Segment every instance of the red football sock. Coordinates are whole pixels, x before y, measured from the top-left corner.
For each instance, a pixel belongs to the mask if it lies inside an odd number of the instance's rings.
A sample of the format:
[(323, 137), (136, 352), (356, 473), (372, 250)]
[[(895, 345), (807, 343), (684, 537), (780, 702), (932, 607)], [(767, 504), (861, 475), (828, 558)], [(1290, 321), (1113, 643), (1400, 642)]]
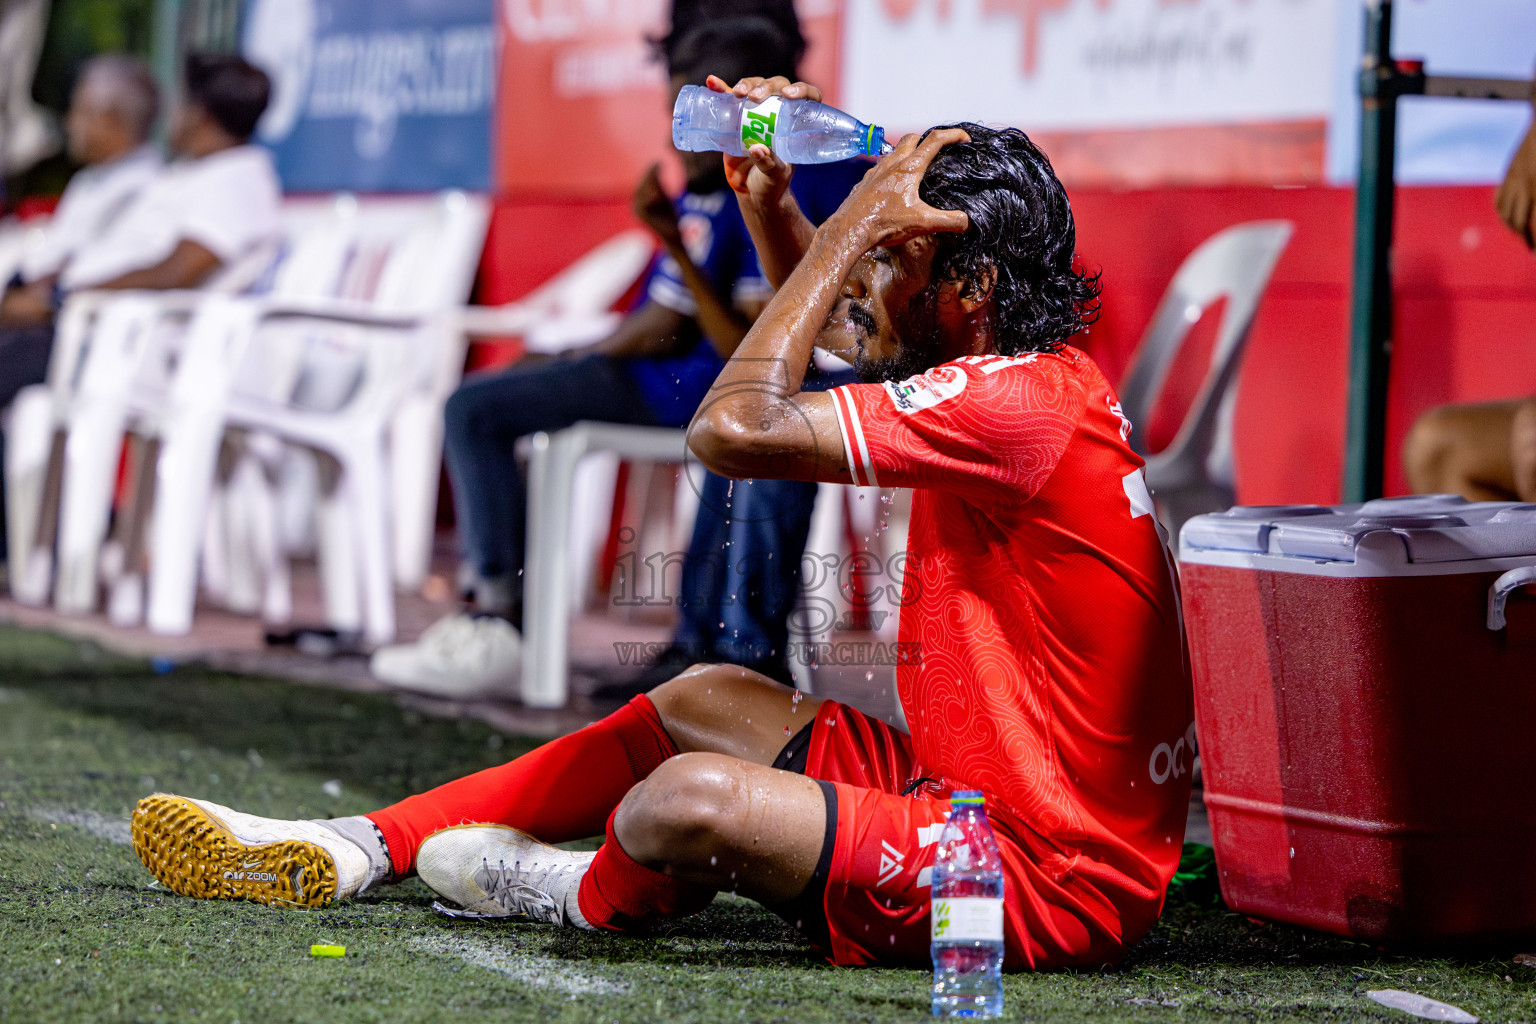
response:
[(578, 888), (578, 903), (582, 916), (595, 928), (614, 931), (632, 931), (649, 921), (687, 916), (703, 909), (714, 899), (714, 890), (681, 881), (639, 864), (625, 852), (614, 834), (614, 813), (608, 820), (605, 843), (598, 851)]
[(367, 815), (378, 826), (389, 851), (395, 875), (403, 878), (413, 870), (417, 849), (431, 833), (459, 824), (490, 823), (510, 825), (550, 844), (596, 835), (630, 788), (678, 752), (650, 699), (642, 694), (613, 714), (578, 731), (544, 745), (504, 765), (466, 776)]

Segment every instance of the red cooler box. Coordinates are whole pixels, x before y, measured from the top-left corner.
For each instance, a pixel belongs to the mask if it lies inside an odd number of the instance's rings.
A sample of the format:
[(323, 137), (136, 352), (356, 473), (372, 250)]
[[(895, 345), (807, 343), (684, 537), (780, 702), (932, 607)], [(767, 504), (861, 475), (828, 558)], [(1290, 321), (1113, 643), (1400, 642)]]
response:
[(1536, 600), (1526, 588), (1536, 584), (1536, 504), (1467, 503), (1449, 496), (1426, 496), (1342, 506), (1242, 507), (1189, 520), (1182, 532), (1180, 562), (1204, 783), (1223, 897), (1237, 911), (1385, 944), (1469, 943), (1536, 936)]

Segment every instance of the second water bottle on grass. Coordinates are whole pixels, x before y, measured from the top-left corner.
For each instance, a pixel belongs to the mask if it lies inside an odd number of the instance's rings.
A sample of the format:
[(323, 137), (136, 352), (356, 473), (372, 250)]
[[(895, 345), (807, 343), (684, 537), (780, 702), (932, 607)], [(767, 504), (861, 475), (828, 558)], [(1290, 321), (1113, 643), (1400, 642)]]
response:
[(836, 108), (809, 100), (771, 96), (760, 103), (693, 85), (683, 87), (673, 110), (673, 142), (678, 150), (694, 152), (716, 151), (743, 157), (754, 144), (767, 145), (781, 160), (793, 164), (831, 163), (859, 156), (879, 156), (890, 151), (881, 127), (863, 123)]

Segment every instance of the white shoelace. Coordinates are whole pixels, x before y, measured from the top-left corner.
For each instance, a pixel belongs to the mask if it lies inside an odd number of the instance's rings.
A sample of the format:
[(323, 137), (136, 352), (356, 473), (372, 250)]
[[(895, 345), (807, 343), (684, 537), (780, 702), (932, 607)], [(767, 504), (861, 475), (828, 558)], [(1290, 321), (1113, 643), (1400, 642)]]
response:
[[(503, 860), (498, 862), (496, 867), (492, 867), (487, 859), (482, 859), (481, 866), (475, 873), (474, 880), (490, 898), (510, 914), (526, 917), (537, 922), (560, 924), (563, 916), (561, 907), (550, 893), (525, 881), (522, 876), (520, 861), (515, 861), (509, 869)], [(546, 876), (552, 872), (569, 873), (576, 865), (569, 863), (543, 871)]]

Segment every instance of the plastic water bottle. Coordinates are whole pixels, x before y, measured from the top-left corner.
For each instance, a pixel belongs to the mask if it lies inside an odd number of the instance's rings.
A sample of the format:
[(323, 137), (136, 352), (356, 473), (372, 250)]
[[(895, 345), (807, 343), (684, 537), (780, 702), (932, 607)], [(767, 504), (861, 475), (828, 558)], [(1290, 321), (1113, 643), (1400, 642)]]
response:
[(746, 98), (691, 85), (682, 88), (673, 112), (673, 143), (678, 150), (694, 152), (716, 151), (743, 157), (753, 144), (768, 145), (781, 160), (793, 164), (830, 163), (862, 155), (879, 156), (891, 151), (881, 127), (863, 123), (836, 108), (809, 100), (771, 96), (756, 105)]
[(933, 962), (932, 1011), (934, 1017), (996, 1018), (1002, 1015), (1003, 999), (1001, 972), (1004, 955), (1004, 879), (999, 851), (980, 791), (956, 791), (951, 794), (952, 811), (938, 841), (931, 882), (932, 958)]

